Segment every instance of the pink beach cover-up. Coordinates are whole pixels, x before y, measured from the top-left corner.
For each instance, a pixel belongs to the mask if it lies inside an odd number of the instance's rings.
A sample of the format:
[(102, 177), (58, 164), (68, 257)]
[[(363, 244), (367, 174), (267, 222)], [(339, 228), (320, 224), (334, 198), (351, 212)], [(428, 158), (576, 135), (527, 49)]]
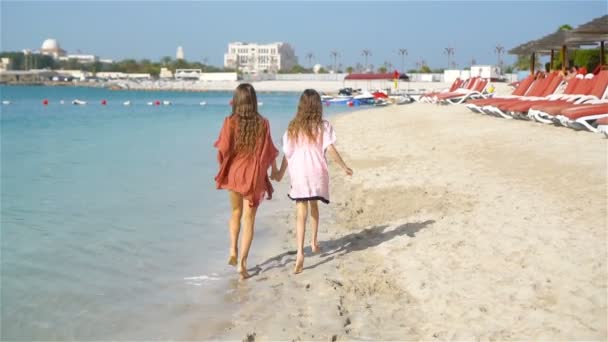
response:
[(288, 167), (291, 184), (291, 189), (288, 195), (292, 200), (320, 200), (325, 203), (329, 203), (329, 178), (327, 161), (325, 155), (327, 147), (335, 143), (336, 139), (335, 133), (329, 121), (323, 120), (322, 125), (322, 134), (318, 134), (316, 141), (310, 141), (307, 137), (302, 134), (296, 139), (289, 139), (287, 131), (283, 136), (283, 151), (288, 162)]

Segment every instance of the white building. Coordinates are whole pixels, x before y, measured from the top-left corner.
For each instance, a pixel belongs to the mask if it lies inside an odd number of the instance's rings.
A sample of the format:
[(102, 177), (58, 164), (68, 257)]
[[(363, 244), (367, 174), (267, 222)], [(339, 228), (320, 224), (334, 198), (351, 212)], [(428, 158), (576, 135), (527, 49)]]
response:
[(173, 77), (173, 72), (171, 72), (168, 68), (164, 67), (161, 67), (159, 75), (159, 78), (164, 79), (172, 79)]
[(176, 59), (179, 60), (184, 60), (185, 58), (185, 56), (184, 51), (182, 46), (178, 46), (177, 48), (176, 55)]
[(202, 73), (202, 69), (176, 69), (175, 74), (175, 79), (190, 80), (199, 80)]
[(46, 39), (43, 43), (40, 49), (40, 53), (44, 55), (48, 55), (51, 56), (56, 59), (62, 56), (66, 56), (66, 51), (60, 48), (59, 42), (55, 39)]
[(0, 61), (0, 71), (6, 71), (10, 69), (10, 66), (11, 62), (10, 58), (1, 58)]
[(65, 56), (61, 56), (57, 58), (58, 60), (63, 61), (75, 60), (80, 63), (84, 64), (93, 63), (97, 61), (98, 61), (98, 57), (94, 55), (88, 54), (69, 54)]
[(287, 43), (279, 42), (267, 44), (248, 43), (238, 42), (233, 42), (228, 44), (228, 51), (224, 56), (224, 67), (237, 69), (245, 73), (276, 72), (280, 70), (288, 70), (297, 64), (297, 58), (293, 48)]

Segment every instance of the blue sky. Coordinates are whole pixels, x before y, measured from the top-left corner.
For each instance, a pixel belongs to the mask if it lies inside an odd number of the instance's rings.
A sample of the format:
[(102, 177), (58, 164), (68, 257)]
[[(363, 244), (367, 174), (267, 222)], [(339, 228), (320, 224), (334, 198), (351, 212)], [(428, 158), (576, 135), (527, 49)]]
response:
[[(364, 62), (360, 52), (367, 47), (373, 53), (368, 62), (377, 66), (388, 60), (399, 69), (402, 58), (397, 54), (398, 48), (407, 48), (406, 69), (414, 67), (416, 61), (423, 59), (432, 67), (446, 67), (447, 58), (442, 49), (453, 46), (457, 65), (466, 66), (473, 57), (480, 64), (496, 63), (495, 45), (500, 44), (509, 49), (523, 42), (538, 38), (555, 30), (562, 24), (579, 25), (607, 13), (607, 1), (402, 1), (394, 2), (364, 1), (322, 2), (318, 1), (298, 2), (293, 1), (281, 2), (135, 1), (129, 2), (107, 1), (12, 1), (0, 0), (1, 22), (1, 51), (17, 51), (25, 48), (38, 49), (45, 38), (56, 38), (67, 52), (93, 53), (105, 59), (146, 58), (157, 60), (166, 55), (174, 57), (177, 45), (183, 45), (187, 60), (201, 61), (206, 57), (209, 64), (221, 65), (229, 41), (262, 42), (284, 41), (293, 45), (301, 65), (307, 65), (306, 54), (310, 52), (316, 56), (313, 63), (330, 64), (330, 50), (338, 50), (341, 55), (341, 63), (345, 66)], [(514, 56), (507, 56), (504, 61), (513, 62)]]

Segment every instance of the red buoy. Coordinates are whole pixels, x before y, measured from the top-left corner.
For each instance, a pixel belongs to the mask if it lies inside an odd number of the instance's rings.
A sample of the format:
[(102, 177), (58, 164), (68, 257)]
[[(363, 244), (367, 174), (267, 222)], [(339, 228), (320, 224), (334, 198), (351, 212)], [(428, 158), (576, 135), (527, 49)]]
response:
[(101, 105), (106, 105), (107, 103), (107, 102), (104, 98), (101, 102)]
[(353, 101), (348, 101), (347, 104), (349, 107), (353, 107), (354, 105)]
[(161, 102), (158, 100), (157, 99), (154, 103), (155, 107), (156, 106), (160, 105)]
[(48, 99), (44, 99), (42, 102), (42, 104), (46, 106), (46, 105), (50, 104), (49, 103)]

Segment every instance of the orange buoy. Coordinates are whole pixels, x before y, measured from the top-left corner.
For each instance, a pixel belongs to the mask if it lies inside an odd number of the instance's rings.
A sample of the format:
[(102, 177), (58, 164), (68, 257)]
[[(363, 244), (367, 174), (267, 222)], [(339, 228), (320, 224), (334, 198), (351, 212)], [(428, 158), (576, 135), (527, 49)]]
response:
[(107, 102), (104, 98), (101, 102), (101, 105), (106, 105), (107, 103)]
[(46, 106), (46, 105), (50, 104), (49, 103), (48, 99), (44, 99), (42, 102), (42, 104)]

